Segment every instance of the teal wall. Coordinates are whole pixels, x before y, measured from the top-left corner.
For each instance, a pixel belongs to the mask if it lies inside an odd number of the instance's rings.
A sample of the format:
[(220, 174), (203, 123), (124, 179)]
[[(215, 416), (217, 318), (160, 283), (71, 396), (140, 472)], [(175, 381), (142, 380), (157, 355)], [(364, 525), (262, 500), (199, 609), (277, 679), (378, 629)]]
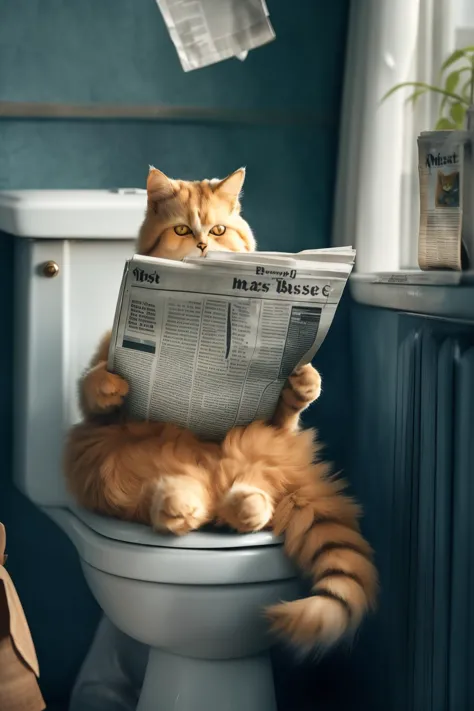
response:
[(191, 73), (183, 73), (154, 0), (81, 0), (80, 4), (71, 0), (0, 0), (0, 101), (91, 102), (193, 106), (233, 109), (264, 109), (312, 111), (317, 118), (307, 125), (249, 127), (138, 122), (108, 122), (4, 121), (0, 123), (0, 188), (98, 188), (118, 186), (143, 186), (150, 162), (176, 177), (220, 176), (242, 165), (249, 167), (245, 210), (264, 248), (326, 245), (329, 235), (337, 144), (337, 133), (348, 0), (336, 0), (332, 3), (300, 2), (294, 14), (285, 0), (272, 0), (270, 11), (278, 40), (250, 53), (244, 64), (235, 59)]
[[(314, 113), (310, 124), (269, 126), (215, 125), (199, 122), (11, 120), (0, 119), (0, 189), (49, 188), (106, 188), (118, 186), (143, 186), (149, 162), (174, 176), (193, 178), (223, 175), (244, 164), (248, 170), (244, 208), (262, 249), (296, 249), (328, 245), (330, 233), (347, 16), (349, 0), (334, 0), (330, 4), (306, 0), (293, 7), (285, 0), (272, 0), (268, 5), (278, 40), (251, 53), (244, 63), (234, 60), (188, 74), (183, 73), (154, 0), (14, 0), (0, 0), (0, 100), (87, 103), (91, 102), (306, 111)], [(49, 520), (26, 501), (11, 485), (11, 403), (12, 352), (5, 346), (0, 351), (0, 518), (7, 526), (9, 566), (24, 605), (38, 651), (42, 673), (42, 687), (47, 698), (66, 697), (96, 624), (98, 611), (82, 579), (74, 548)], [(348, 305), (342, 307), (333, 330), (318, 359), (328, 392), (317, 406), (309, 424), (318, 423), (338, 462), (344, 463), (348, 441), (340, 422), (348, 422)], [(0, 234), (0, 303), (8, 303), (11, 293), (13, 245), (9, 238)], [(8, 316), (2, 321), (4, 343), (10, 343), (12, 323)]]

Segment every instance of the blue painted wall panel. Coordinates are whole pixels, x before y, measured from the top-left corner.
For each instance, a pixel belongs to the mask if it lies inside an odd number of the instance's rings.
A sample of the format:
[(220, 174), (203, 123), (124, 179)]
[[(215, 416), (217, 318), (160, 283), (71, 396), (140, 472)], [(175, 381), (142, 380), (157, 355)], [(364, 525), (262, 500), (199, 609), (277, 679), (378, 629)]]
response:
[[(51, 188), (104, 188), (129, 186), (145, 187), (149, 164), (153, 163), (172, 176), (192, 179), (225, 175), (244, 164), (248, 170), (243, 199), (244, 214), (254, 229), (261, 248), (290, 251), (329, 244), (333, 187), (333, 162), (337, 137), (333, 130), (320, 133), (311, 127), (245, 127), (127, 122), (123, 123), (105, 122), (0, 121), (0, 189)], [(315, 157), (327, 169), (323, 176), (315, 167)]]
[(155, 0), (80, 0), (0, 0), (0, 97), (5, 100), (38, 101), (132, 103), (239, 108), (271, 107), (291, 109), (295, 107), (316, 109), (327, 124), (337, 123), (344, 52), (348, 1), (336, 0), (329, 4), (307, 0), (293, 7), (285, 0), (270, 0), (269, 9), (278, 40), (249, 53), (245, 62), (230, 60), (199, 71), (183, 73)]

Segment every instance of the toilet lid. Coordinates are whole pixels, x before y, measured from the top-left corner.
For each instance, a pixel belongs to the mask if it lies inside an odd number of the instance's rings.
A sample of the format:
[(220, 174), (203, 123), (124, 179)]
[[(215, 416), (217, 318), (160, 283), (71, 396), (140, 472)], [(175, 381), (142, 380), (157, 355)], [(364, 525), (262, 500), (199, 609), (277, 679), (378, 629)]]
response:
[(212, 528), (191, 533), (184, 536), (178, 536), (159, 534), (153, 531), (150, 527), (96, 514), (79, 507), (70, 507), (74, 514), (86, 525), (100, 535), (114, 540), (148, 546), (171, 548), (198, 549), (216, 549), (245, 548), (257, 546), (273, 546), (282, 544), (284, 539), (275, 536), (269, 531), (246, 534), (240, 534), (222, 529)]

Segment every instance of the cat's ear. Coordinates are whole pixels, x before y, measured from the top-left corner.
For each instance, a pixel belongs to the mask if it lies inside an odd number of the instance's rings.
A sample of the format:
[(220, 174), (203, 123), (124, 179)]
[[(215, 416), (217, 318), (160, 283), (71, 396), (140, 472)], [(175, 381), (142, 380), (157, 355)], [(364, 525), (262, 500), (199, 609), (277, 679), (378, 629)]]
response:
[(171, 197), (175, 196), (175, 188), (172, 180), (166, 176), (163, 172), (150, 165), (147, 181), (147, 187), (148, 201), (152, 203), (156, 203)]
[(214, 188), (214, 192), (224, 195), (234, 200), (238, 199), (244, 183), (246, 173), (245, 168), (242, 167), (232, 173), (224, 179), (219, 182)]

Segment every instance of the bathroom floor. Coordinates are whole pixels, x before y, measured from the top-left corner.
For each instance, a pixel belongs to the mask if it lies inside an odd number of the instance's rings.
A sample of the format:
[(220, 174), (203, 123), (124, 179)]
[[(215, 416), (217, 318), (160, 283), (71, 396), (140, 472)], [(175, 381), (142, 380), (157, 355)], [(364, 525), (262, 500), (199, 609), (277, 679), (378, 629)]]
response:
[[(279, 705), (279, 711), (347, 711), (352, 707), (345, 705), (343, 706), (339, 704), (335, 705), (331, 703), (320, 702), (322, 701), (314, 699), (309, 699), (297, 705), (293, 703), (287, 704), (284, 706)], [(48, 705), (46, 711), (68, 711), (67, 703), (59, 704)]]
[[(342, 699), (338, 691), (337, 693), (338, 698), (331, 698), (327, 691), (304, 688), (299, 688), (295, 685), (292, 693), (289, 692), (285, 694), (285, 698), (278, 698), (278, 711), (348, 711), (360, 707), (355, 701), (356, 697), (352, 693), (350, 698)], [(68, 701), (60, 703), (53, 703), (47, 705), (46, 711), (68, 711)]]
[[(349, 656), (343, 654), (323, 659), (318, 662), (309, 661), (296, 665), (293, 653), (281, 648), (276, 648), (273, 654), (274, 673), (277, 695), (278, 711), (352, 711), (366, 707), (360, 685), (351, 663)], [(68, 701), (50, 703), (45, 711), (68, 711)]]

